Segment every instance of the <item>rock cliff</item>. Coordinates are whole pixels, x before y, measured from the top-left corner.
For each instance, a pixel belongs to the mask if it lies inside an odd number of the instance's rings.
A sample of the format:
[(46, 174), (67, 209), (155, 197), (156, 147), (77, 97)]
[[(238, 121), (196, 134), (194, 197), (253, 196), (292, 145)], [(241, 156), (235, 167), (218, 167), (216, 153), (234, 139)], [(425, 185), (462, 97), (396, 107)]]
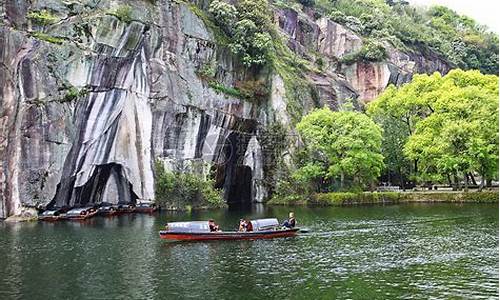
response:
[[(269, 139), (270, 130), (278, 126), (293, 135), (293, 105), (302, 114), (315, 107), (327, 105), (333, 109), (348, 101), (358, 107), (374, 98), (390, 83), (399, 84), (409, 81), (414, 73), (447, 72), (450, 67), (444, 60), (428, 53), (403, 53), (388, 46), (389, 58), (381, 62), (358, 62), (348, 65), (341, 63), (342, 56), (358, 51), (363, 46), (363, 39), (341, 25), (310, 12), (274, 7), (274, 22), (292, 51), (313, 65), (321, 58), (323, 63), (303, 76), (308, 85), (302, 96), (293, 98), (288, 81), (275, 70), (267, 69), (251, 74), (222, 43), (206, 15), (206, 3), (160, 0), (154, 1), (138, 0), (116, 1), (4, 0), (0, 7), (3, 22), (0, 31), (0, 217), (29, 213), (29, 208), (53, 206), (78, 206), (103, 202), (119, 203), (154, 198), (154, 165), (158, 160), (169, 170), (192, 172), (205, 176), (211, 171), (215, 173), (217, 187), (224, 189), (224, 198), (229, 202), (266, 201), (271, 191), (271, 178), (278, 167), (275, 161), (277, 156)], [(225, 91), (223, 87), (238, 87), (246, 82), (259, 82), (270, 90), (263, 100), (243, 98)], [(295, 138), (288, 138), (289, 145), (277, 155), (283, 158), (294, 148)], [(205, 80), (208, 68), (215, 81)]]

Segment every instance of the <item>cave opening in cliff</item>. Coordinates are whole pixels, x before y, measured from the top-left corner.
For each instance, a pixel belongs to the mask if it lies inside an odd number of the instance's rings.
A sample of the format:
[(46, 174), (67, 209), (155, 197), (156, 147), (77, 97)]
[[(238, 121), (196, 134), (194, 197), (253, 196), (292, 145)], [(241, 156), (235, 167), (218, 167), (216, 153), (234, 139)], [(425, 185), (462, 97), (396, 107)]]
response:
[(242, 164), (245, 151), (248, 145), (248, 137), (239, 133), (234, 132), (229, 135), (224, 144), (222, 152), (224, 158), (215, 168), (215, 187), (223, 189), (224, 193), (224, 199), (229, 206), (240, 206), (243, 204), (252, 204), (252, 193), (251, 189), (252, 183), (252, 171), (250, 167)]
[(126, 178), (122, 165), (113, 163), (101, 165), (96, 166), (89, 180), (82, 186), (74, 186), (75, 182), (74, 177), (69, 178), (70, 185), (66, 181), (66, 189), (59, 186), (52, 206), (59, 207), (82, 207), (90, 205), (99, 204), (104, 202), (113, 204), (124, 203), (135, 203), (138, 197), (133, 191), (131, 183)]

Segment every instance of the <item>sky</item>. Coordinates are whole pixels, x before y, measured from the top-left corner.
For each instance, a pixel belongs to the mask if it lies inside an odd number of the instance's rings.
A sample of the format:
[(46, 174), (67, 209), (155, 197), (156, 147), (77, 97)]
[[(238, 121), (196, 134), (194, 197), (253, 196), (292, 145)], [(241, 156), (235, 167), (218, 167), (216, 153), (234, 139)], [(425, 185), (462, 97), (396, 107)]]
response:
[(461, 14), (468, 16), (472, 18), (479, 23), (488, 26), (493, 31), (500, 34), (500, 24), (499, 20), (500, 10), (500, 1), (496, 0), (408, 0), (411, 4), (427, 6), (434, 5), (436, 4), (446, 6)]

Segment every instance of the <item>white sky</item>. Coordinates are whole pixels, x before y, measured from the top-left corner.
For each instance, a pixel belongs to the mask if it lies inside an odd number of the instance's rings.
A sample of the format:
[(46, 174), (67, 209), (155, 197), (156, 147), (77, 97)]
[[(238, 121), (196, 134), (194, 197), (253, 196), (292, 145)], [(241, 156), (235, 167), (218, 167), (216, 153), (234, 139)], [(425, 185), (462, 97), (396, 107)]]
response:
[(434, 5), (436, 4), (446, 6), (461, 14), (471, 17), (480, 24), (487, 25), (493, 32), (500, 33), (500, 1), (496, 0), (407, 0), (412, 4), (426, 6)]

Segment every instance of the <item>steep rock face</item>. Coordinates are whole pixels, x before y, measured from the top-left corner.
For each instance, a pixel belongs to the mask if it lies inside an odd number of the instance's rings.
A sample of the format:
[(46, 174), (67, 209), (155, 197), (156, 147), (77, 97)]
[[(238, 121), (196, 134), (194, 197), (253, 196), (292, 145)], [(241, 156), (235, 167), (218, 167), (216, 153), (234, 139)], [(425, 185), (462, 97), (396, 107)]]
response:
[(311, 74), (309, 78), (311, 82), (326, 99), (330, 99), (329, 107), (336, 109), (332, 102), (341, 103), (349, 98), (356, 99), (361, 103), (366, 103), (378, 96), (389, 84), (399, 85), (410, 81), (413, 74), (439, 72), (443, 74), (447, 73), (451, 67), (448, 62), (429, 51), (422, 53), (411, 52), (405, 53), (387, 44), (385, 47), (389, 57), (381, 62), (366, 62), (362, 61), (347, 65), (340, 63), (341, 59), (349, 54), (354, 54), (362, 49), (363, 43), (362, 38), (352, 31), (326, 17), (315, 20), (312, 13), (299, 13), (292, 9), (278, 9), (275, 13), (276, 23), (284, 34), (288, 37), (290, 48), (309, 60), (315, 60), (309, 53), (314, 52), (321, 54), (323, 71), (319, 74)]
[[(9, 1), (2, 8), (7, 21), (0, 29), (0, 40), (4, 46), (0, 51), (2, 95), (0, 134), (1, 173), (0, 182), (0, 217), (22, 214), (23, 207), (79, 206), (103, 202), (119, 203), (154, 198), (154, 184), (153, 167), (155, 160), (161, 161), (167, 169), (194, 172), (207, 175), (211, 169), (216, 170), (217, 186), (223, 188), (226, 200), (235, 202), (266, 199), (268, 194), (264, 186), (263, 155), (257, 137), (258, 129), (275, 122), (289, 123), (285, 102), (257, 104), (226, 95), (211, 88), (198, 72), (208, 65), (216, 66), (214, 80), (225, 86), (233, 86), (248, 77), (227, 49), (219, 45), (202, 20), (186, 5), (164, 0), (154, 5), (139, 1), (129, 1), (133, 9), (132, 22), (124, 22), (112, 14), (113, 2), (103, 1), (96, 5), (91, 1), (70, 6), (60, 1), (36, 1), (29, 5), (24, 1)], [(40, 26), (26, 18), (27, 11), (36, 11), (47, 9), (62, 19), (51, 26)], [(43, 32), (39, 39), (30, 38), (28, 31)]]
[[(191, 5), (206, 10), (208, 1), (193, 1), (189, 4), (169, 0), (147, 1), (139, 0), (115, 1), (5, 0), (0, 7), (0, 14), (4, 21), (0, 28), (0, 218), (32, 212), (28, 207), (79, 206), (103, 202), (118, 203), (154, 198), (154, 164), (159, 161), (169, 170), (192, 172), (205, 176), (212, 172), (217, 188), (222, 188), (227, 202), (265, 201), (271, 194), (271, 179), (278, 158), (291, 165), (290, 154), (296, 146), (292, 137), (282, 152), (273, 151), (274, 144), (268, 133), (276, 127), (285, 128), (290, 136), (294, 136), (293, 123), (297, 113), (305, 113), (315, 107), (327, 105), (335, 110), (349, 100), (359, 107), (360, 101), (368, 101), (380, 93), (388, 83), (400, 84), (408, 81), (415, 72), (448, 71), (447, 63), (430, 54), (404, 53), (394, 50), (387, 61), (378, 63), (358, 63), (344, 67), (338, 62), (344, 55), (357, 52), (362, 46), (362, 39), (349, 30), (325, 18), (315, 19), (314, 14), (285, 9), (275, 9), (275, 22), (288, 39), (288, 47), (313, 64), (318, 57), (324, 58), (324, 65), (318, 70), (310, 69), (304, 77), (310, 85), (302, 94), (313, 91), (314, 97), (296, 97), (293, 103), (285, 79), (274, 73), (250, 74), (218, 39)], [(260, 80), (268, 87), (270, 96), (266, 101), (238, 98), (224, 93), (224, 88), (213, 89), (213, 83), (223, 87), (234, 87), (244, 82)], [(47, 9), (56, 20), (45, 24), (27, 15)], [(129, 17), (124, 19), (116, 10), (125, 4), (130, 6)], [(209, 79), (204, 72), (208, 69), (214, 71)], [(290, 113), (292, 103), (295, 115)]]
[(332, 57), (341, 58), (346, 55), (360, 50), (362, 46), (362, 39), (355, 34), (341, 25), (332, 21), (325, 17), (316, 21), (320, 30), (320, 34), (318, 38), (318, 51), (322, 54), (328, 57)]

